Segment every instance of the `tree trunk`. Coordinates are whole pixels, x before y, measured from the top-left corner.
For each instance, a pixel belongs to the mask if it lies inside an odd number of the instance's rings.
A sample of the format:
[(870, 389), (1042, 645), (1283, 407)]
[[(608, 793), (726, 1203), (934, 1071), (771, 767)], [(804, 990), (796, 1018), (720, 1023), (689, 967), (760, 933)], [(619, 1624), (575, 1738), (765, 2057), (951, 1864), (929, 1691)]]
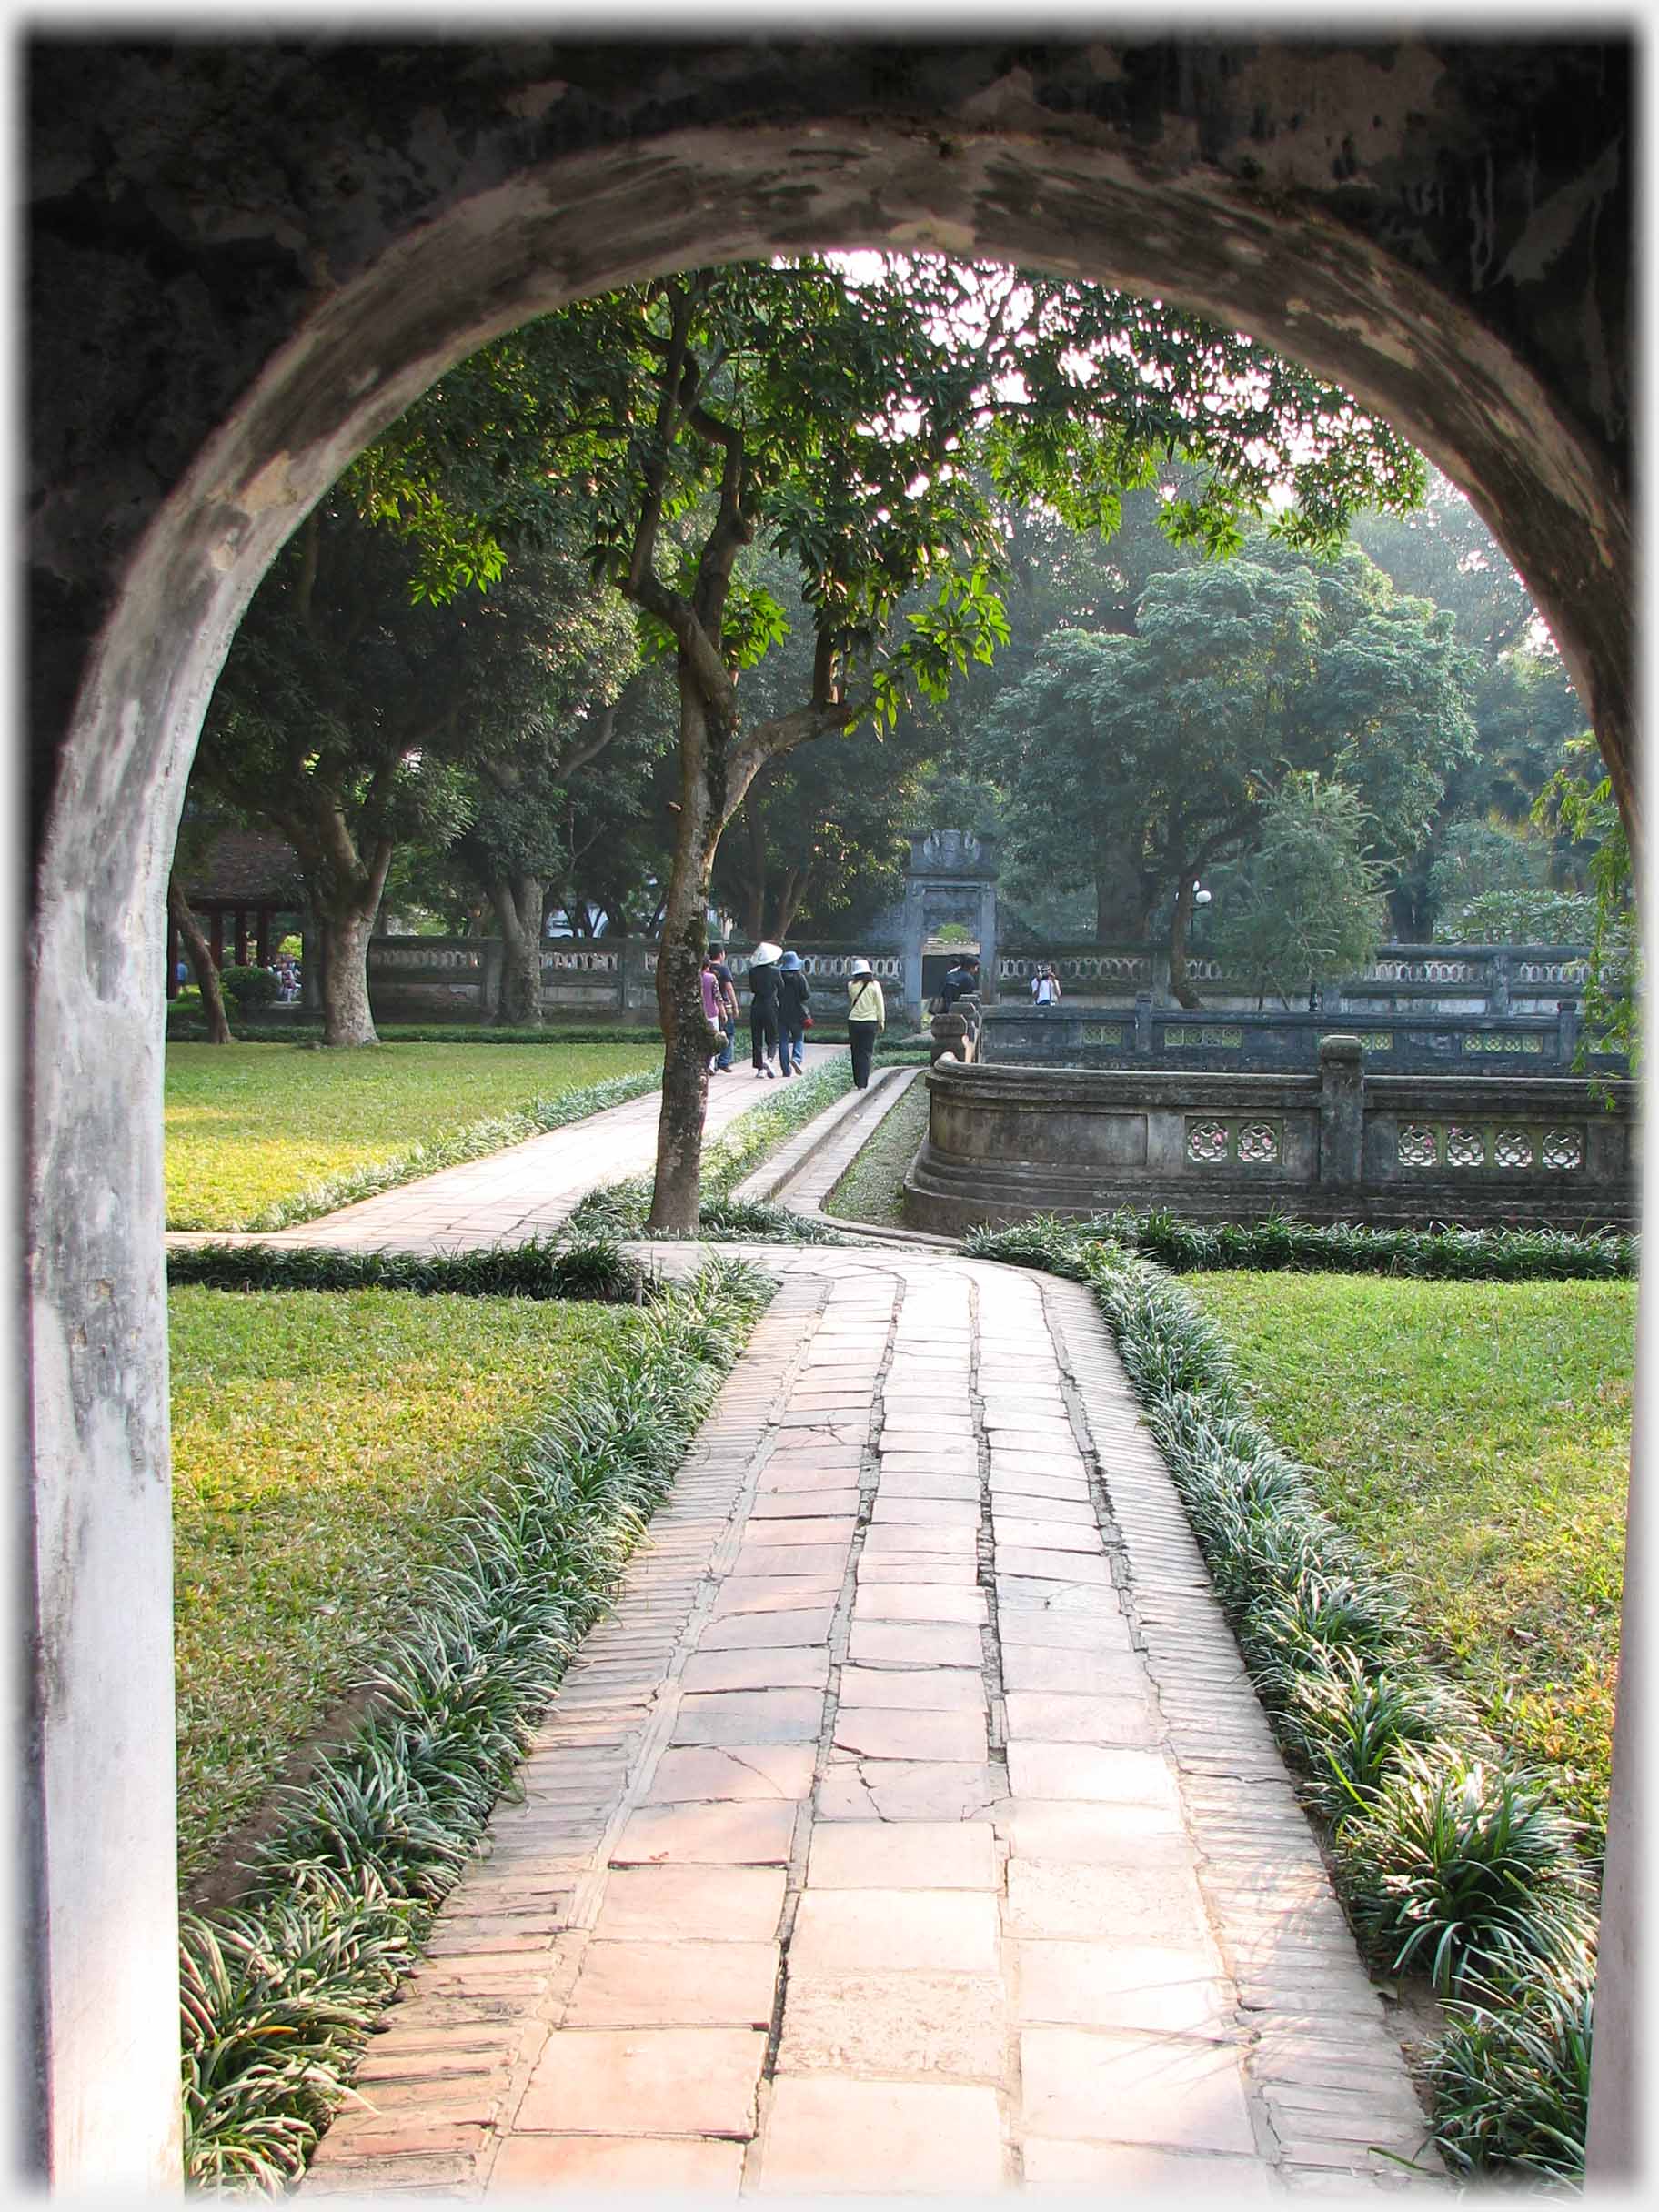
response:
[(543, 890), (539, 878), (522, 874), (492, 882), (490, 898), (501, 928), (504, 948), (502, 973), (497, 1019), (499, 1026), (541, 1027), (540, 960)]
[(1139, 941), (1143, 933), (1144, 906), (1139, 862), (1126, 838), (1108, 836), (1098, 840), (1095, 860), (1096, 942), (1103, 945)]
[(1202, 1002), (1191, 978), (1186, 953), (1187, 932), (1193, 909), (1193, 879), (1190, 870), (1183, 868), (1171, 929), (1170, 944), (1170, 971), (1171, 994), (1183, 1009), (1198, 1010)]
[(187, 952), (201, 991), (210, 1044), (228, 1044), (232, 1040), (217, 970), (206, 940), (176, 875), (170, 873), (167, 890), (167, 908)]
[(322, 957), (321, 995), (325, 1047), (377, 1046), (379, 1041), (373, 1021), (367, 980), (367, 954), (378, 899), (365, 911), (359, 907), (338, 906), (332, 910), (317, 910), (317, 918)]
[(765, 913), (767, 870), (765, 829), (758, 806), (749, 801), (739, 810), (748, 854), (748, 873), (742, 888), (743, 924), (751, 944), (760, 941), (766, 934)]
[(724, 749), (721, 732), (681, 669), (681, 798), (676, 847), (659, 937), (656, 990), (665, 1050), (654, 1191), (647, 1227), (690, 1233), (699, 1222), (700, 1157), (708, 1086), (709, 1033), (702, 1005), (699, 972), (707, 944), (707, 913), (714, 856), (723, 821)]
[(772, 934), (780, 944), (786, 938), (811, 887), (810, 870), (789, 869), (786, 871), (778, 893), (775, 910), (777, 926)]

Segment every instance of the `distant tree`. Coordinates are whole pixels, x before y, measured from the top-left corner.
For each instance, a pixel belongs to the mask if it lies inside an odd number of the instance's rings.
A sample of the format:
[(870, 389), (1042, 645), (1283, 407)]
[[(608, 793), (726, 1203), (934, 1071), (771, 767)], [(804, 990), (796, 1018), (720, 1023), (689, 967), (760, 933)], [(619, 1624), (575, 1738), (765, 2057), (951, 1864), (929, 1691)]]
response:
[(1431, 813), (1449, 768), (1469, 743), (1463, 656), (1449, 639), (1449, 622), (1418, 602), (1396, 600), (1382, 575), (1355, 552), (1324, 567), (1262, 548), (1260, 557), (1155, 576), (1141, 595), (1133, 636), (1065, 631), (1051, 638), (1030, 677), (1003, 698), (987, 726), (985, 756), (1003, 762), (1010, 780), (1006, 854), (1015, 894), (1094, 888), (1099, 940), (1144, 933), (1162, 901), (1170, 901), (1171, 990), (1183, 1006), (1200, 1003), (1185, 960), (1194, 890), (1205, 870), (1248, 849), (1286, 771), (1313, 769), (1349, 785), (1402, 843), (1408, 843)]
[(1634, 1074), (1640, 1071), (1642, 954), (1632, 862), (1625, 828), (1592, 733), (1586, 732), (1572, 749), (1572, 757), (1540, 796), (1534, 811), (1537, 821), (1594, 844), (1591, 874), (1596, 906), (1585, 1007), (1586, 1026), (1612, 1049), (1628, 1054)]
[(1286, 1004), (1315, 985), (1362, 970), (1372, 961), (1382, 939), (1387, 907), (1380, 888), (1382, 871), (1369, 852), (1372, 825), (1355, 791), (1308, 770), (1288, 775), (1265, 806), (1259, 840), (1226, 911), (1217, 917), (1211, 941), (1226, 971), (1255, 988), (1261, 999), (1271, 990)]
[(1491, 819), (1451, 823), (1444, 833), (1428, 879), (1438, 940), (1475, 943), (1588, 943), (1594, 929), (1595, 901), (1592, 895), (1558, 890), (1552, 881), (1551, 840), (1529, 827)]
[[(1475, 740), (1467, 759), (1454, 766), (1422, 843), (1403, 866), (1390, 893), (1395, 931), (1408, 941), (1456, 934), (1436, 909), (1431, 880), (1443, 849), (1463, 822), (1493, 819), (1522, 824), (1544, 785), (1567, 760), (1567, 747), (1585, 728), (1587, 717), (1524, 584), (1473, 508), (1443, 477), (1431, 471), (1426, 501), (1412, 515), (1374, 512), (1355, 518), (1354, 539), (1405, 594), (1431, 600), (1453, 618), (1456, 640), (1478, 656), (1469, 698)], [(1555, 889), (1571, 892), (1573, 872), (1564, 836), (1557, 839)]]

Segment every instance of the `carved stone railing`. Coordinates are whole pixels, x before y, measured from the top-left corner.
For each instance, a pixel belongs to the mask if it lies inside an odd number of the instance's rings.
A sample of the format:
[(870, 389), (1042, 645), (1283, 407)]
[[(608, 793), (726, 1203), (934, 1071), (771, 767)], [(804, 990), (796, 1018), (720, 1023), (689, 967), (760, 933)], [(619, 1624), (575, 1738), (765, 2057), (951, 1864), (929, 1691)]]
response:
[(1514, 1222), (1574, 1228), (1635, 1223), (1634, 1085), (1563, 1077), (1374, 1076), (1356, 1037), (1333, 1034), (1323, 1041), (1315, 1074), (1094, 1071), (940, 1062), (929, 1075), (930, 1131), (905, 1181), (905, 1219), (914, 1227), (956, 1233), (979, 1222), (1005, 1222), (1048, 1212), (1076, 1219), (1120, 1206), (1164, 1207), (1191, 1220), (1257, 1220), (1275, 1209), (1302, 1219), (1399, 1224)]

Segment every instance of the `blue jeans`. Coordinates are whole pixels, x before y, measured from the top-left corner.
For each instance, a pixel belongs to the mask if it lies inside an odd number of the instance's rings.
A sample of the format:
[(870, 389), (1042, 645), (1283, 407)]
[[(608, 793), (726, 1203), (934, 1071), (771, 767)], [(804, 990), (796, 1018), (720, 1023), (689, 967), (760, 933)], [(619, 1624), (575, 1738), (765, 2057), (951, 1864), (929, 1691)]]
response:
[(736, 1025), (736, 1016), (724, 1016), (720, 1023), (724, 1037), (723, 1048), (716, 1059), (715, 1065), (721, 1070), (729, 1070), (733, 1062)]
[(780, 1034), (780, 1063), (783, 1072), (800, 1071), (804, 1065), (804, 1026), (790, 1026), (783, 1029)]

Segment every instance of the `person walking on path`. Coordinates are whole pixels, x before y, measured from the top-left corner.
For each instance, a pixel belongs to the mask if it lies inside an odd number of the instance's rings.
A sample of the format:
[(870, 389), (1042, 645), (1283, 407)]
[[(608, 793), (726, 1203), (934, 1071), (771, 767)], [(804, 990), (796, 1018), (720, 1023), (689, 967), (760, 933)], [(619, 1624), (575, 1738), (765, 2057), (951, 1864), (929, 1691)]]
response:
[(775, 1072), (771, 1063), (778, 1051), (779, 971), (777, 964), (781, 958), (781, 947), (763, 940), (750, 956), (748, 979), (752, 1001), (749, 1012), (752, 1065), (757, 1078), (773, 1079)]
[(884, 1026), (885, 1014), (882, 990), (867, 960), (855, 960), (848, 979), (849, 1004), (848, 1026), (854, 1085), (858, 1088), (868, 1088), (877, 1034)]
[(715, 1062), (717, 1071), (729, 1071), (733, 1064), (738, 1010), (736, 987), (721, 944), (715, 942), (709, 945), (709, 960), (719, 994), (720, 1010), (719, 1022), (724, 1041), (722, 1049)]
[(708, 1064), (709, 1073), (722, 1071), (719, 1052), (726, 1041), (721, 1021), (721, 1004), (719, 988), (715, 973), (712, 956), (706, 953), (701, 963), (699, 980), (704, 1015), (708, 1024), (710, 1050)]
[(779, 1034), (781, 1071), (786, 1077), (802, 1071), (804, 1064), (804, 1031), (809, 1018), (810, 991), (800, 957), (792, 950), (785, 950), (779, 964)]

